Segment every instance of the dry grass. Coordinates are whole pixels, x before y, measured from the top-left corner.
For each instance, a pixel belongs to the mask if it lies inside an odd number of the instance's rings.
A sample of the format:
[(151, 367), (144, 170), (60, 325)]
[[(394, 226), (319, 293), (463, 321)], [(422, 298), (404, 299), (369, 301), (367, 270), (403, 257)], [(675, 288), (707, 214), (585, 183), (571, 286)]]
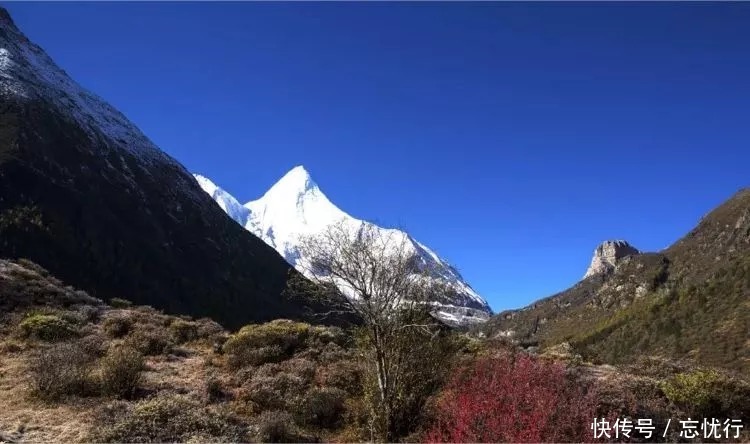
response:
[[(68, 395), (52, 400), (43, 400), (34, 394), (29, 364), (39, 352), (50, 345), (32, 338), (26, 339), (14, 334), (14, 328), (0, 329), (0, 442), (83, 442), (89, 439), (96, 411), (107, 401), (106, 394), (86, 396)], [(133, 398), (160, 397), (190, 393), (194, 397), (206, 397), (206, 381), (216, 374), (217, 368), (205, 364), (212, 360), (214, 351), (209, 343), (195, 342), (170, 350), (171, 354), (158, 354), (146, 357), (144, 371)], [(106, 360), (107, 350), (118, 349), (127, 343), (129, 332), (118, 338), (106, 331), (107, 326), (111, 326), (112, 319), (132, 318), (134, 326), (170, 335), (169, 325), (177, 319), (152, 310), (136, 307), (124, 309), (103, 308), (100, 318), (92, 317), (86, 328), (90, 335), (85, 338), (71, 338), (71, 345), (101, 349), (98, 359), (100, 364)], [(8, 313), (5, 319), (15, 326), (24, 319), (20, 313)], [(91, 338), (101, 338), (101, 344), (89, 344)], [(213, 359), (215, 363), (222, 365), (222, 359)]]
[[(167, 315), (148, 306), (108, 305), (15, 265), (22, 277), (4, 275), (0, 259), (0, 442), (52, 442), (188, 440), (207, 442), (222, 440), (275, 440), (334, 441), (347, 426), (346, 406), (362, 404), (361, 369), (356, 364), (350, 337), (341, 330), (284, 320), (248, 326), (232, 335), (210, 319), (191, 319)], [(262, 359), (247, 359), (270, 347), (281, 350)], [(76, 334), (58, 334), (59, 326), (74, 329)], [(349, 430), (341, 436), (361, 436)], [(57, 370), (66, 378), (54, 376)], [(279, 403), (266, 402), (275, 397)], [(79, 355), (86, 360), (72, 359)]]
[(22, 353), (6, 354), (0, 360), (0, 433), (5, 440), (12, 441), (51, 442), (82, 442), (90, 425), (90, 411), (97, 404), (97, 400), (83, 399), (57, 404), (48, 404), (30, 399), (28, 391), (29, 379), (25, 364), (26, 356)]

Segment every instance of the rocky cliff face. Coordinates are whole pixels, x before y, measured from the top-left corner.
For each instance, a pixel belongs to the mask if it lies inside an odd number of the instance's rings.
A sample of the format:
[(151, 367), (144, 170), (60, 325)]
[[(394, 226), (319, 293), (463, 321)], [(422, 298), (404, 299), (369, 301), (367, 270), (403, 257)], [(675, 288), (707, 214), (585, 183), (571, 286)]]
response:
[(594, 275), (605, 274), (613, 270), (619, 261), (623, 258), (627, 256), (639, 254), (639, 250), (630, 245), (629, 243), (623, 240), (610, 240), (602, 243), (595, 249), (591, 263), (584, 276), (584, 279)]

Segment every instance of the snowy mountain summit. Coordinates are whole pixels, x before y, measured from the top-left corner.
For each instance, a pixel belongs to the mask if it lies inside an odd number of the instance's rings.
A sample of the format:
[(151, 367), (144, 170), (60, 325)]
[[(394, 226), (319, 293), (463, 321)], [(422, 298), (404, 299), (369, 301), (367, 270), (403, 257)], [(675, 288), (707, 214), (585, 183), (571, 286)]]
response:
[(242, 205), (231, 195), (203, 176), (195, 175), (199, 184), (219, 205), (229, 216), (275, 249), (293, 266), (304, 273), (302, 265), (305, 259), (298, 247), (301, 238), (321, 233), (333, 224), (342, 223), (356, 228), (366, 224), (392, 239), (402, 240), (430, 267), (439, 271), (440, 277), (456, 291), (445, 300), (434, 303), (436, 307), (435, 315), (445, 322), (454, 325), (469, 325), (487, 320), (491, 312), (487, 302), (468, 285), (457, 271), (428, 248), (401, 230), (378, 227), (368, 222), (357, 219), (342, 211), (326, 197), (303, 166), (297, 166), (287, 173), (260, 198)]

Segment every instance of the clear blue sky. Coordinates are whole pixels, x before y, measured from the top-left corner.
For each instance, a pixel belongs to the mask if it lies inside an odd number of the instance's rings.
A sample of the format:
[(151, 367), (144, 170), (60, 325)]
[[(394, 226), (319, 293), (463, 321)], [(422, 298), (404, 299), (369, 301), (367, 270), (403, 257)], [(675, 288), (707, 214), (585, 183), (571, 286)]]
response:
[(669, 245), (696, 224), (700, 217), (750, 181), (750, 3), (642, 3), (638, 4), (372, 3), (160, 3), (5, 3), (18, 25), (74, 78), (118, 107), (164, 150), (194, 171), (207, 175), (243, 201), (256, 198), (291, 167), (303, 163), (333, 202), (354, 216), (403, 227), (455, 264), (496, 311), (520, 306), (572, 285), (585, 271), (594, 247), (603, 239), (624, 238), (643, 250), (657, 250)]

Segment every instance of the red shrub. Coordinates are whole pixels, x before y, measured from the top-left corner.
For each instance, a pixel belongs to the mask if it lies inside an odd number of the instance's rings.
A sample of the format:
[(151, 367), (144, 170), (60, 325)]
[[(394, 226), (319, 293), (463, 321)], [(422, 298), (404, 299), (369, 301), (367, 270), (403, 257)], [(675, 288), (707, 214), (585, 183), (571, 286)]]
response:
[(438, 400), (436, 422), (425, 437), (428, 442), (583, 442), (592, 440), (590, 425), (596, 414), (597, 401), (595, 392), (577, 384), (566, 376), (564, 365), (539, 360), (526, 354), (504, 355), (479, 359), (469, 366), (461, 369), (455, 374)]

